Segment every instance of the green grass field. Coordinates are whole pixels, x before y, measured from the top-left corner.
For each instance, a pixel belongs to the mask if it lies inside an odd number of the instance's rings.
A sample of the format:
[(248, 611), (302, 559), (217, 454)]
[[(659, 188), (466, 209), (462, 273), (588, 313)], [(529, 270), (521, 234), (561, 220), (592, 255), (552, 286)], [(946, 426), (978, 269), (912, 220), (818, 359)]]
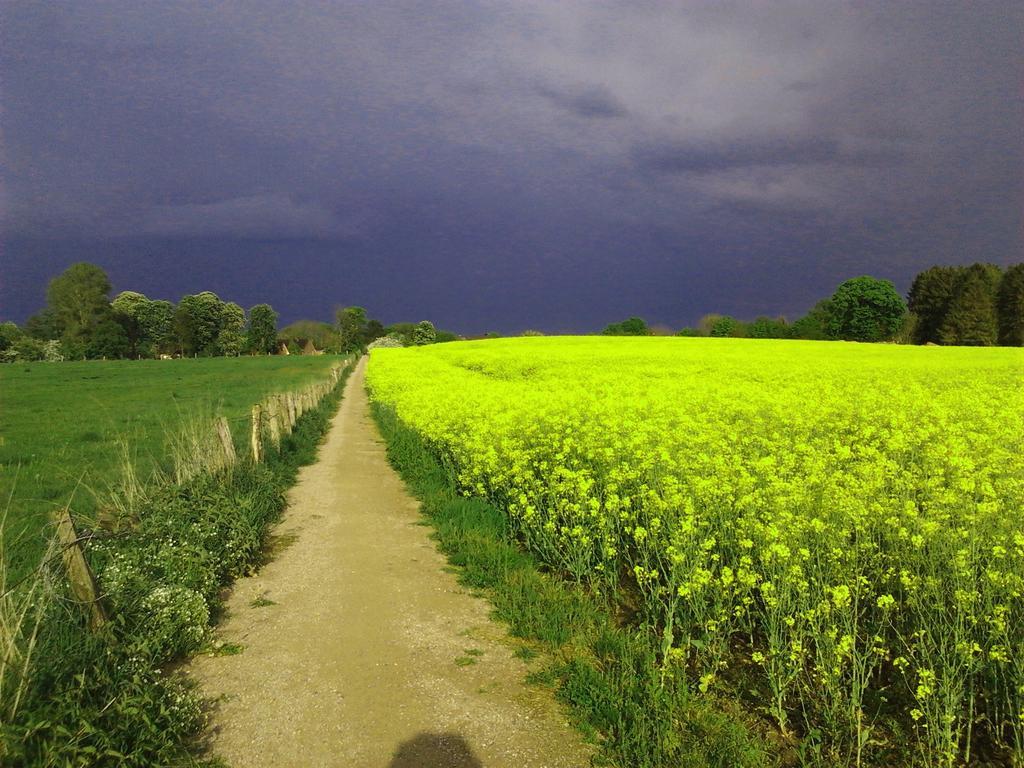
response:
[[(268, 394), (293, 389), (321, 378), (340, 359), (333, 356), (311, 357), (288, 356), (136, 361), (41, 363), (0, 366), (0, 511), (8, 504), (6, 529), (9, 564), (15, 573), (32, 564), (44, 545), (42, 533), (54, 510), (71, 501), (74, 511), (88, 516), (96, 507), (96, 496), (118, 483), (123, 471), (124, 446), (128, 446), (137, 475), (144, 482), (156, 470), (169, 468), (169, 440), (191, 417), (221, 415), (233, 420), (245, 418), (252, 404)], [(238, 421), (231, 422), (237, 443), (244, 439), (244, 426)]]

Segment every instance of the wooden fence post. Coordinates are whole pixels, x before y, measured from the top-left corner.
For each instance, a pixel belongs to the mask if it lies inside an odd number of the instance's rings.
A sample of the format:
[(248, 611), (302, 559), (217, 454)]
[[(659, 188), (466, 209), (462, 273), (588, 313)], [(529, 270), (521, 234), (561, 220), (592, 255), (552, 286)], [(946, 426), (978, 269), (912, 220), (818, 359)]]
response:
[(252, 408), (251, 417), (252, 421), (251, 440), (252, 455), (254, 463), (260, 463), (263, 459), (262, 432), (262, 409), (259, 404), (255, 404)]
[(288, 400), (286, 393), (278, 396), (281, 411), (282, 423), (286, 434), (291, 434), (292, 428), (292, 420)]
[(107, 622), (107, 616), (101, 601), (98, 585), (79, 544), (78, 535), (68, 509), (66, 507), (58, 517), (57, 526), (58, 537), (61, 544), (63, 558), (74, 597), (89, 609), (89, 630), (96, 631)]
[(287, 401), (289, 420), (290, 427), (289, 432), (293, 431), (297, 418), (297, 410), (294, 395), (288, 392), (285, 396)]
[(267, 400), (267, 413), (270, 437), (270, 441), (276, 451), (280, 449), (281, 433), (279, 398), (272, 396)]
[(225, 417), (219, 417), (216, 422), (216, 431), (220, 442), (222, 455), (222, 464), (223, 468), (228, 468), (232, 466), (236, 463), (236, 455), (233, 441), (229, 425)]

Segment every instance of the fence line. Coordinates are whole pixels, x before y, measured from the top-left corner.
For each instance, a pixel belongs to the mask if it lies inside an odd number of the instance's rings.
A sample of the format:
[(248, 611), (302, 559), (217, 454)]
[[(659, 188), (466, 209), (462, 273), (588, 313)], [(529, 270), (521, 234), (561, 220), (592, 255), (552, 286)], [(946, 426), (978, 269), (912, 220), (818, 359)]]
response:
[[(267, 447), (264, 441), (264, 425), (268, 429), (270, 447), (276, 452), (280, 451), (282, 434), (291, 434), (299, 417), (318, 406), (322, 400), (336, 388), (345, 370), (355, 364), (350, 359), (330, 369), (330, 381), (316, 382), (297, 392), (274, 394), (253, 405), (250, 415), (235, 421), (249, 421), (251, 425), (250, 437), (251, 459), (256, 464), (265, 460)], [(109, 620), (97, 579), (89, 565), (69, 509), (65, 508), (57, 517), (57, 534), (61, 544), (65, 567), (73, 596), (89, 611), (89, 626), (92, 631), (98, 630)], [(228, 419), (222, 416), (214, 420), (212, 440), (216, 447), (206, 468), (211, 471), (227, 470), (234, 466), (238, 460)]]

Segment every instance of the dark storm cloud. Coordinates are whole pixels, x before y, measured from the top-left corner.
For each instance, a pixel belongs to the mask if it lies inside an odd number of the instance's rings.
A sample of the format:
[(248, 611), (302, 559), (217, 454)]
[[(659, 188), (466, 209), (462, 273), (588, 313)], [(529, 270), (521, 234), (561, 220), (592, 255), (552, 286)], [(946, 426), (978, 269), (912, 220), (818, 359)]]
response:
[(737, 141), (722, 145), (686, 145), (670, 144), (637, 147), (632, 154), (639, 168), (658, 173), (698, 173), (705, 174), (752, 166), (784, 166), (834, 164), (858, 166), (889, 166), (900, 163), (901, 157), (897, 151), (880, 147), (845, 150), (836, 139), (814, 138), (805, 140), (786, 139), (765, 141)]
[(608, 118), (621, 117), (627, 115), (627, 110), (607, 87), (600, 85), (579, 85), (560, 89), (549, 86), (538, 86), (538, 92), (553, 104), (571, 113), (583, 118)]
[(632, 312), (678, 326), (711, 309), (742, 314), (798, 312), (852, 273), (875, 272), (905, 287), (915, 271), (932, 263), (984, 259), (1002, 263), (1021, 259), (1022, 206), (1021, 3), (1005, 0), (979, 4), (630, 2), (326, 3), (223, 0), (202, 3), (108, 0), (94, 3), (13, 2), (0, 5), (3, 153), (0, 175), (0, 314), (21, 319), (41, 302), (46, 277), (75, 257), (109, 264), (118, 288), (141, 286), (170, 297), (220, 283), (254, 299), (268, 299), (292, 318), (351, 300), (391, 319), (426, 316), (473, 331), (527, 325), (577, 331)]

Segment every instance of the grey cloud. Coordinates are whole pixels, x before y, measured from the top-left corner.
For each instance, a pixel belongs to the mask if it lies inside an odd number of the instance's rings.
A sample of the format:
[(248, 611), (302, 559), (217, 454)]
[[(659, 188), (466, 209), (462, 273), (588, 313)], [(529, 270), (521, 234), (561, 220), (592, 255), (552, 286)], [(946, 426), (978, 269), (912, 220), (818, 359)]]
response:
[(263, 194), (205, 203), (154, 206), (144, 213), (138, 225), (138, 233), (160, 237), (261, 237), (310, 238), (345, 237), (354, 234), (354, 228), (345, 226), (328, 208), (316, 203), (300, 203), (283, 194)]
[(902, 160), (899, 151), (890, 147), (877, 146), (845, 147), (839, 140), (828, 138), (811, 138), (807, 139), (751, 139), (726, 143), (703, 144), (674, 142), (642, 145), (633, 149), (632, 157), (637, 167), (644, 172), (663, 174), (709, 174), (751, 167), (807, 166), (829, 164), (874, 167), (897, 164)]
[(555, 105), (581, 118), (600, 119), (623, 117), (628, 114), (628, 110), (605, 85), (581, 85), (558, 88), (542, 84), (537, 89), (539, 93)]

